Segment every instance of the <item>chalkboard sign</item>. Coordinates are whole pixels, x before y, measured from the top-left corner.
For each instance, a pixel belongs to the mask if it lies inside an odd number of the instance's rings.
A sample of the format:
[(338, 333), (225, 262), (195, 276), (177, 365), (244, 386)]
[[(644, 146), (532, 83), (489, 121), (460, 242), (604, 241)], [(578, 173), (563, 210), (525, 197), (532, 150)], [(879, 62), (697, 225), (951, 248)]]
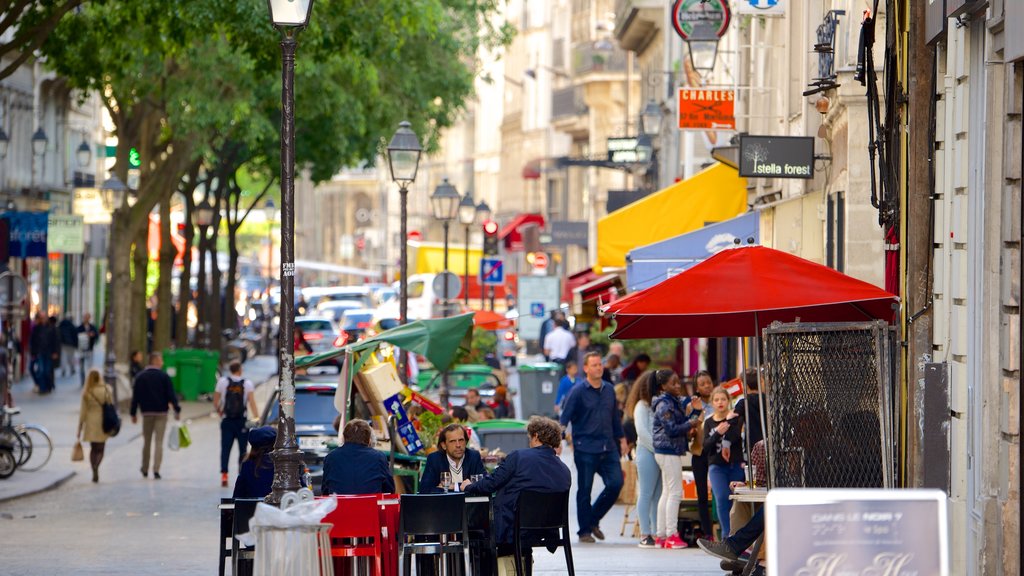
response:
[(766, 540), (769, 544), (768, 573), (773, 574), (914, 574), (920, 576), (949, 576), (946, 493), (937, 490), (805, 489), (777, 489), (769, 492), (766, 505)]

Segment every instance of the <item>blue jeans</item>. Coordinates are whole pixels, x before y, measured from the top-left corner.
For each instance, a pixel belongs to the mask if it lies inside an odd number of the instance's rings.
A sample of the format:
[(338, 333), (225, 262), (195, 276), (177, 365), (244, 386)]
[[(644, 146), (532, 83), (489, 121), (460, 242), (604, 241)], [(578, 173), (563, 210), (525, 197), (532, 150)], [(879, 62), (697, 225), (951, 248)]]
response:
[(636, 452), (636, 458), (638, 481), (636, 512), (640, 527), (641, 536), (653, 535), (656, 528), (657, 505), (661, 495), (662, 487), (660, 468), (655, 460), (654, 453), (643, 447), (637, 445)]
[[(576, 501), (579, 527), (578, 535), (591, 535), (593, 527), (597, 526), (614, 504), (623, 485), (623, 476), (618, 452), (612, 451), (594, 454), (581, 452), (577, 450), (574, 454), (574, 461), (577, 471), (578, 484)], [(592, 505), (590, 500), (595, 473), (600, 476), (604, 484), (604, 488)]]
[(244, 417), (240, 418), (230, 418), (224, 417), (221, 422), (221, 473), (227, 473), (231, 449), (233, 444), (237, 442), (239, 450), (239, 467), (246, 454), (247, 438), (247, 434), (245, 430), (246, 419)]
[(730, 497), (731, 491), (729, 486), (730, 482), (746, 480), (743, 469), (739, 464), (733, 464), (726, 466), (712, 464), (709, 468), (709, 476), (723, 539), (730, 535), (730, 525), (729, 516), (732, 504)]

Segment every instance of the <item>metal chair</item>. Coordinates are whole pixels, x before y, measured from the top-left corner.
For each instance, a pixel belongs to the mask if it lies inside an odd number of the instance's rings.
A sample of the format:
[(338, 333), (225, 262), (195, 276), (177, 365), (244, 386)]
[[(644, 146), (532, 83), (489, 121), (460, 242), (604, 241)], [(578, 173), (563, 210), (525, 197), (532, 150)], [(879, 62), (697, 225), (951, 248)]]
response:
[(466, 506), (467, 526), (469, 537), (468, 543), (470, 554), (470, 566), (473, 576), (479, 576), (489, 574), (494, 576), (498, 574), (496, 537), (494, 523), (493, 502), (489, 496), (486, 503), (469, 502)]
[[(383, 575), (382, 560), (382, 540), (381, 523), (377, 503), (378, 495), (361, 495), (357, 496), (336, 496), (338, 506), (321, 521), (333, 525), (330, 531), (331, 547), (331, 556), (335, 558), (348, 558), (369, 557), (373, 559), (373, 575), (379, 576)], [(367, 543), (359, 540), (373, 540)]]
[(249, 532), (249, 522), (255, 512), (257, 504), (263, 501), (263, 499), (235, 499), (232, 523), (232, 546), (231, 553), (233, 570), (232, 571), (233, 576), (247, 576), (252, 574), (254, 565), (255, 553), (255, 547), (241, 547), (236, 535)]
[[(569, 491), (554, 493), (545, 493), (530, 491), (523, 491), (518, 495), (514, 522), (513, 541), (515, 554), (514, 558), (517, 575), (521, 576), (532, 574), (532, 563), (528, 571), (524, 571), (523, 553), (524, 549), (530, 549), (538, 544), (523, 541), (523, 531), (558, 531), (558, 546), (562, 547), (565, 554), (567, 573), (571, 576), (575, 575), (571, 549), (568, 511)], [(548, 541), (544, 545), (554, 544)]]
[(218, 507), (220, 514), (220, 526), (219, 576), (226, 576), (225, 560), (232, 558), (233, 540), (233, 527), (234, 499), (229, 497), (227, 498), (222, 498)]
[[(418, 554), (439, 555), (443, 563), (449, 555), (456, 557), (455, 566), (457, 575), (465, 575), (465, 553), (468, 542), (468, 533), (465, 510), (466, 506), (464, 493), (451, 493), (447, 494), (425, 494), (415, 495), (403, 494), (400, 498), (399, 527), (399, 544), (403, 565), (403, 576), (410, 576), (412, 568), (412, 556)], [(409, 541), (418, 537), (425, 541)], [(457, 536), (458, 540), (449, 540), (453, 536)]]

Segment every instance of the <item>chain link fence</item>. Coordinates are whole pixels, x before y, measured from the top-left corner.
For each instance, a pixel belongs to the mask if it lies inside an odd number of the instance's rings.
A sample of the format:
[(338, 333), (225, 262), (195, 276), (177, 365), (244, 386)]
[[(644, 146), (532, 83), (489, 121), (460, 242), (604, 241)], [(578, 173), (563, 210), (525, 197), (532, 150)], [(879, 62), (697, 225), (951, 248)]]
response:
[(766, 446), (769, 458), (770, 486), (775, 487), (893, 487), (895, 429), (892, 417), (895, 337), (891, 328), (883, 322), (860, 323), (774, 324), (764, 330), (764, 373), (767, 402), (767, 429)]

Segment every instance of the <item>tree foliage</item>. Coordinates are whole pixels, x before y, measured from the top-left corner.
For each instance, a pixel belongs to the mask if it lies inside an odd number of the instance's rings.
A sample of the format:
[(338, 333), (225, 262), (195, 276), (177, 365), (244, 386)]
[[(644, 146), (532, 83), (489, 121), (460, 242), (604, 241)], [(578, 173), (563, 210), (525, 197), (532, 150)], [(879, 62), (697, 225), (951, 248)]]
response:
[(85, 0), (2, 0), (0, 4), (0, 39), (0, 57), (15, 55), (0, 68), (0, 80), (9, 77), (21, 66), (26, 63), (43, 44), (64, 17), (80, 6)]

